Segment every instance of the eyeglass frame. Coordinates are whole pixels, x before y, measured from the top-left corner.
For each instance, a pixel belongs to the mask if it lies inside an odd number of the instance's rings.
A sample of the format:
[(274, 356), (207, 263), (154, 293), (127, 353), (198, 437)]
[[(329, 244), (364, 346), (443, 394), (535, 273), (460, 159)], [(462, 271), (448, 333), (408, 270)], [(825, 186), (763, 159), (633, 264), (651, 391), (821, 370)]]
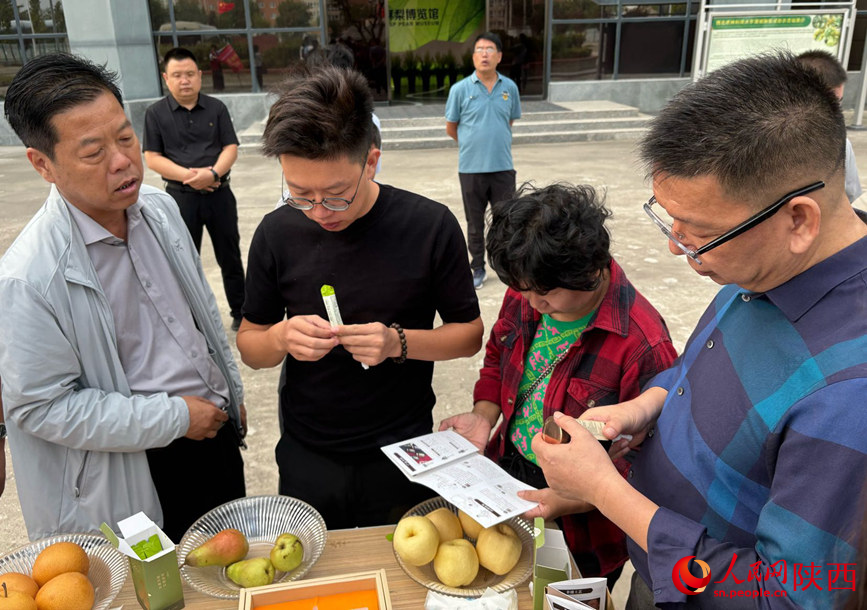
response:
[(482, 55), (493, 55), (497, 53), (502, 52), (495, 46), (490, 47), (475, 47), (473, 52)]
[(788, 193), (778, 200), (701, 247), (693, 249), (683, 243), (677, 235), (683, 235), (674, 231), (672, 226), (657, 215), (652, 209), (652, 205), (658, 202), (654, 194), (643, 206), (644, 210), (650, 218), (665, 235), (671, 241), (690, 258), (698, 264), (703, 264), (698, 256), (711, 250), (737, 237), (771, 217), (785, 205), (794, 198), (808, 194), (825, 187), (825, 183), (821, 180), (795, 190)]
[[(349, 200), (341, 197), (324, 197), (319, 201), (303, 198), (291, 196), (291, 193), (285, 197), (281, 197), (283, 202), (293, 208), (303, 211), (309, 211), (314, 209), (316, 205), (321, 205), (326, 209), (330, 211), (337, 212), (346, 211), (351, 206), (358, 194), (360, 188), (360, 184), (367, 168), (366, 161), (362, 166), (362, 171), (359, 177), (354, 194)], [(345, 203), (342, 207), (335, 207), (326, 202), (335, 200)], [(281, 191), (286, 176), (281, 172)], [(306, 202), (310, 205), (297, 204), (298, 201)]]

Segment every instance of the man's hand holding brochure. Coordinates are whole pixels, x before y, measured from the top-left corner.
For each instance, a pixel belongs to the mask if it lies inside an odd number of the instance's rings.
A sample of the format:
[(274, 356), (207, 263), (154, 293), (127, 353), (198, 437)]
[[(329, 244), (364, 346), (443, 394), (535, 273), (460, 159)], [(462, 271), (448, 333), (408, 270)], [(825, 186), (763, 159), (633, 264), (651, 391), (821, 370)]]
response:
[(382, 447), (381, 451), (412, 481), (425, 485), (462, 510), (485, 528), (518, 516), (535, 507), (536, 503), (519, 498), (517, 492), (534, 488), (512, 477), (490, 459), (481, 455), (473, 444), (452, 430), (424, 435)]

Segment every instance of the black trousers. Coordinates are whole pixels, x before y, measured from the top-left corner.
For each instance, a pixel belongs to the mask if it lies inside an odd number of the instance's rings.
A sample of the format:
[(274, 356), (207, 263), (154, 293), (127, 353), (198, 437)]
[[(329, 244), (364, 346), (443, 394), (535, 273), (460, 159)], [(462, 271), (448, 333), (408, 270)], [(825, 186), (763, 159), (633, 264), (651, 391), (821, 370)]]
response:
[(280, 476), (279, 493), (297, 498), (310, 504), (322, 515), (329, 530), (379, 525), (396, 523), (405, 512), (417, 504), (436, 495), (430, 488), (409, 481), (386, 457), (378, 448), (346, 454), (321, 453), (306, 447), (284, 431), (276, 449), (276, 457)]
[(224, 503), (246, 495), (243, 461), (238, 444), (238, 439), (230, 424), (225, 424), (215, 438), (196, 441), (182, 437), (162, 448), (151, 449), (147, 451), (149, 466), (164, 515), (164, 531), (175, 543), (179, 542), (191, 524), (208, 511)]
[(211, 193), (201, 193), (184, 190), (169, 183), (165, 189), (177, 202), (182, 217), (194, 241), (196, 248), (200, 253), (203, 231), (206, 226), (212, 242), (216, 259), (221, 270), (225, 293), (230, 309), (230, 313), (233, 318), (240, 317), (245, 297), (244, 282), (244, 272), (240, 248), (240, 240), (236, 199), (228, 185)]
[(484, 237), (486, 209), (489, 203), (495, 203), (513, 197), (515, 192), (516, 184), (516, 172), (511, 170), (497, 172), (483, 173), (459, 173), (459, 177), (467, 226), (467, 238), (468, 248), (471, 258), (471, 266), (472, 270), (484, 268), (485, 264), (485, 244)]

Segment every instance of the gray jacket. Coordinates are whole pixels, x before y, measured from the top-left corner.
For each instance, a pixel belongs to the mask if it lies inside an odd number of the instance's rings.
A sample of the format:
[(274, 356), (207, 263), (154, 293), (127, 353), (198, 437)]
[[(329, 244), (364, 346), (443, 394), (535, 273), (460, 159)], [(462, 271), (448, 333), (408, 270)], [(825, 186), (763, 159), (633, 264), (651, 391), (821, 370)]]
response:
[[(96, 531), (103, 520), (114, 526), (116, 522), (141, 510), (161, 524), (162, 512), (150, 475), (145, 449), (164, 446), (184, 435), (189, 426), (189, 412), (183, 399), (162, 394), (132, 396), (117, 351), (112, 313), (80, 233), (56, 187), (52, 186), (49, 197), (0, 260), (0, 376), (11, 452), (22, 511), (31, 541), (58, 533)], [(142, 214), (176, 273), (198, 327), (207, 340), (212, 357), (230, 385), (229, 424), (240, 428), (239, 406), (244, 400), (239, 371), (232, 355), (215, 300), (204, 275), (196, 250), (173, 199), (162, 191), (143, 185), (139, 197)]]

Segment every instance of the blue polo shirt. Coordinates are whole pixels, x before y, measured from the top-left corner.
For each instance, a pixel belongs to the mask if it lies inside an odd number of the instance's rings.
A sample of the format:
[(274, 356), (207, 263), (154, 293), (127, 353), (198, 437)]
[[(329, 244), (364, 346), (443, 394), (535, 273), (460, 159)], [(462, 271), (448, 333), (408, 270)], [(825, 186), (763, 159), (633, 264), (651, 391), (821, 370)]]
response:
[[(867, 470), (867, 236), (764, 294), (752, 293), (733, 285), (723, 288), (703, 316), (676, 365), (648, 383), (669, 390), (654, 432), (644, 443), (628, 476), (634, 487), (660, 506), (648, 529), (648, 553), (629, 540), (629, 552), (636, 570), (652, 588), (658, 607), (726, 608), (801, 608), (821, 610), (839, 606), (837, 595), (852, 593), (856, 555), (853, 534), (860, 530), (864, 510), (860, 498)], [(708, 562), (712, 577), (707, 589), (690, 600), (673, 584), (673, 566), (686, 555)], [(714, 597), (736, 590), (744, 594), (737, 600)]]
[(498, 73), (498, 79), (490, 93), (474, 71), (473, 74), (451, 87), (448, 97), (445, 116), (447, 121), (458, 123), (459, 173), (482, 173), (513, 170), (511, 141), (512, 137), (510, 122), (521, 117), (520, 99), (517, 85), (510, 79)]

